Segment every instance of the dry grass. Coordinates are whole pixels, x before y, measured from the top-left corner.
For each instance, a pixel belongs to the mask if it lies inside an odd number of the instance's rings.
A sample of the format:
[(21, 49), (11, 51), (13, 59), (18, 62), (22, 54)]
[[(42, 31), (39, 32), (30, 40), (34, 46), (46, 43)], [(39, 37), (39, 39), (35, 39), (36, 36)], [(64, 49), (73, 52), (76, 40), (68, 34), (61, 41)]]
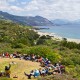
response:
[[(23, 60), (15, 59), (1, 58), (3, 59), (0, 59), (0, 72), (1, 70), (4, 71), (4, 67), (9, 64), (9, 63), (13, 61), (17, 63), (16, 64), (12, 64), (11, 69), (11, 77), (12, 79), (15, 74), (16, 76), (17, 74), (18, 78), (12, 80), (29, 80), (27, 78), (24, 74), (24, 72), (28, 73), (32, 70), (41, 68), (40, 67), (40, 64), (36, 62), (27, 61)], [(32, 78), (32, 80), (37, 80), (33, 78)]]

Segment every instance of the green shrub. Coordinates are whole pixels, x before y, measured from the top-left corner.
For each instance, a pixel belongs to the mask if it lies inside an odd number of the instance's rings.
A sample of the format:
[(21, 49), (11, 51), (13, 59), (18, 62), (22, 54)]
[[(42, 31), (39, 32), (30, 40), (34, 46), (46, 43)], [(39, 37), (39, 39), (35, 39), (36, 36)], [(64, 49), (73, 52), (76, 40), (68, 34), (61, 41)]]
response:
[(24, 48), (25, 45), (21, 43), (17, 43), (15, 44), (14, 44), (10, 47), (15, 48)]
[(40, 39), (44, 39), (48, 38), (44, 35), (40, 37)]
[(74, 65), (73, 61), (68, 58), (63, 58), (62, 63), (63, 64), (67, 66), (70, 65)]
[(45, 42), (45, 39), (40, 39), (37, 41), (37, 45), (45, 44), (46, 40)]
[(50, 48), (46, 46), (35, 46), (37, 47), (33, 47), (27, 52), (30, 54), (34, 54), (42, 56), (49, 59), (50, 60), (54, 63), (54, 62), (58, 62), (59, 60), (60, 58), (61, 60), (61, 56), (57, 53), (53, 52), (54, 51)]
[(76, 66), (76, 64), (80, 65), (80, 54), (73, 54), (71, 58), (71, 59), (74, 63)]

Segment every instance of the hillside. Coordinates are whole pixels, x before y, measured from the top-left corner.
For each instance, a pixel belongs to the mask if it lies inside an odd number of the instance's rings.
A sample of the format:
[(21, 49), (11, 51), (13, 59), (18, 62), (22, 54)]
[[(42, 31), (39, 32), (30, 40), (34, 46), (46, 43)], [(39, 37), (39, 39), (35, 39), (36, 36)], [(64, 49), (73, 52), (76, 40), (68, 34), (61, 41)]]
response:
[(30, 46), (34, 44), (34, 42), (39, 36), (37, 33), (32, 30), (29, 30), (27, 25), (27, 27), (25, 26), (20, 25), (9, 21), (5, 21), (1, 20), (0, 23), (0, 43), (7, 44), (11, 44), (12, 46), (11, 47), (17, 48), (22, 47), (26, 45), (26, 46)]
[(52, 22), (47, 19), (40, 16), (34, 16), (36, 17), (28, 16), (19, 16), (8, 14), (10, 13), (0, 11), (0, 19), (9, 20), (10, 20), (17, 23), (30, 26), (52, 26), (54, 24)]
[[(64, 39), (61, 41), (53, 38), (53, 40), (49, 35), (45, 36), (40, 36), (35, 32), (29, 28), (25, 26), (20, 25), (16, 23), (10, 22), (12, 21), (1, 20), (0, 23), (0, 55), (2, 55), (4, 53), (8, 52), (10, 54), (17, 52), (21, 54), (22, 55), (26, 54), (27, 55), (32, 55), (32, 54), (41, 56), (46, 59), (46, 58), (50, 60), (52, 64), (57, 63), (60, 61), (63, 66), (64, 64), (65, 68), (65, 76), (70, 75), (71, 78), (69, 79), (71, 80), (72, 77), (72, 80), (74, 80), (76, 79), (74, 78), (78, 78), (75, 80), (78, 80), (80, 80), (80, 44), (78, 44), (74, 42), (68, 42), (66, 38), (62, 38)], [(48, 80), (53, 80), (53, 78), (53, 76), (49, 77), (49, 78), (46, 76), (45, 80), (48, 78)], [(42, 76), (41, 79), (38, 80), (44, 80), (44, 79)], [(58, 79), (59, 80), (62, 80), (62, 77)], [(4, 66), (4, 65), (0, 65), (0, 66)], [(66, 80), (70, 80), (68, 79), (70, 78), (66, 79)], [(19, 68), (21, 69), (20, 65)], [(56, 79), (54, 79), (54, 80), (58, 80)], [(23, 66), (21, 63), (20, 64)], [(4, 64), (4, 62), (2, 63)], [(30, 67), (29, 65), (28, 67)], [(65, 80), (65, 77), (64, 78)]]

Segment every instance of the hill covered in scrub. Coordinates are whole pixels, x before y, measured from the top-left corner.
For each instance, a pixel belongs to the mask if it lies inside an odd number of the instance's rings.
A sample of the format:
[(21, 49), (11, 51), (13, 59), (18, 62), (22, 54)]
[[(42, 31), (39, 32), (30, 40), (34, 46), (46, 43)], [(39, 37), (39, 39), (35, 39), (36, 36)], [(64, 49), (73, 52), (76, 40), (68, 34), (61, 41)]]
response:
[(52, 22), (45, 18), (40, 16), (34, 16), (36, 17), (30, 16), (18, 16), (10, 14), (9, 13), (0, 11), (0, 19), (3, 20), (10, 20), (17, 23), (30, 26), (52, 26), (54, 24)]
[[(34, 53), (34, 54), (38, 55), (38, 54), (44, 57), (48, 57), (52, 61), (54, 57), (54, 61), (53, 62), (55, 62), (58, 59), (59, 56), (58, 56), (58, 54), (53, 53), (53, 51), (50, 48), (48, 48), (48, 46), (43, 46), (43, 44), (42, 43), (44, 43), (45, 40), (48, 38), (44, 36), (43, 37), (39, 37), (39, 35), (35, 32), (34, 31), (28, 28), (27, 28), (27, 26), (23, 26), (15, 23), (17, 23), (9, 22), (9, 21), (3, 21), (4, 20), (0, 21), (0, 51), (2, 54), (3, 52), (10, 52), (11, 53), (15, 52), (15, 51), (17, 51), (24, 54), (26, 53), (27, 54), (28, 53), (28, 54), (31, 54)], [(50, 58), (49, 56), (53, 56), (53, 57)], [(46, 38), (46, 39), (42, 40), (43, 38)], [(39, 46), (39, 44), (41, 45), (42, 44), (42, 46)], [(43, 46), (43, 47), (42, 46)], [(53, 55), (54, 55), (54, 56)]]
[[(5, 21), (1, 20), (0, 23), (0, 43), (8, 44), (6, 43), (11, 44), (12, 49), (13, 48), (17, 48), (22, 47), (26, 45), (26, 46), (30, 46), (34, 44), (34, 40), (35, 40), (39, 37), (37, 33), (32, 30), (29, 30), (27, 27), (26, 25), (26, 27), (15, 23), (9, 21)], [(1, 47), (1, 46), (0, 45), (0, 47)]]
[[(80, 80), (80, 44), (79, 44), (72, 42), (67, 42), (66, 38), (61, 41), (53, 40), (49, 35), (45, 36), (40, 36), (35, 32), (29, 28), (30, 27), (20, 25), (16, 23), (10, 22), (12, 21), (1, 20), (0, 23), (0, 54), (5, 53), (3, 52), (7, 52), (11, 54), (12, 53), (16, 52), (16, 51), (22, 54), (29, 54), (27, 55), (33, 54), (43, 56), (44, 58), (48, 58), (53, 64), (58, 62), (59, 61), (65, 66), (65, 70), (66, 70), (64, 77), (65, 76), (64, 78), (68, 76), (69, 74), (70, 78), (70, 79), (74, 80), (76, 78), (78, 80)], [(44, 79), (48, 80), (53, 79), (53, 76), (48, 76), (44, 78), (40, 78), (39, 80), (44, 80)], [(61, 80), (63, 76), (58, 76), (60, 79)], [(57, 80), (56, 76), (55, 75), (54, 80)], [(69, 78), (67, 79), (69, 80)]]

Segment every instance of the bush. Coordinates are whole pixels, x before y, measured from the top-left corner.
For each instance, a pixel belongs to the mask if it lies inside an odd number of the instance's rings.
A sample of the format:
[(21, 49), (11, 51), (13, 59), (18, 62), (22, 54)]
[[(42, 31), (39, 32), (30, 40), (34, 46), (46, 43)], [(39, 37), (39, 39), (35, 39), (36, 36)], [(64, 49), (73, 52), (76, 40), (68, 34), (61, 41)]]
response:
[(71, 59), (74, 63), (76, 66), (76, 64), (80, 65), (80, 54), (76, 54), (72, 55)]
[(21, 43), (17, 43), (15, 44), (14, 44), (10, 47), (15, 48), (24, 48), (25, 45)]
[(67, 66), (70, 65), (74, 65), (73, 61), (68, 58), (63, 58), (62, 63), (63, 64)]
[(40, 37), (40, 39), (44, 39), (48, 38), (44, 35)]
[(46, 46), (35, 46), (37, 47), (32, 47), (28, 52), (29, 54), (33, 54), (43, 56), (41, 57), (48, 58), (50, 60), (52, 61), (50, 62), (54, 62), (52, 63), (57, 62), (60, 61), (58, 60), (62, 58), (61, 57), (58, 53), (52, 52), (54, 51), (50, 48)]
[(37, 45), (45, 44), (45, 39), (40, 39), (37, 41)]

